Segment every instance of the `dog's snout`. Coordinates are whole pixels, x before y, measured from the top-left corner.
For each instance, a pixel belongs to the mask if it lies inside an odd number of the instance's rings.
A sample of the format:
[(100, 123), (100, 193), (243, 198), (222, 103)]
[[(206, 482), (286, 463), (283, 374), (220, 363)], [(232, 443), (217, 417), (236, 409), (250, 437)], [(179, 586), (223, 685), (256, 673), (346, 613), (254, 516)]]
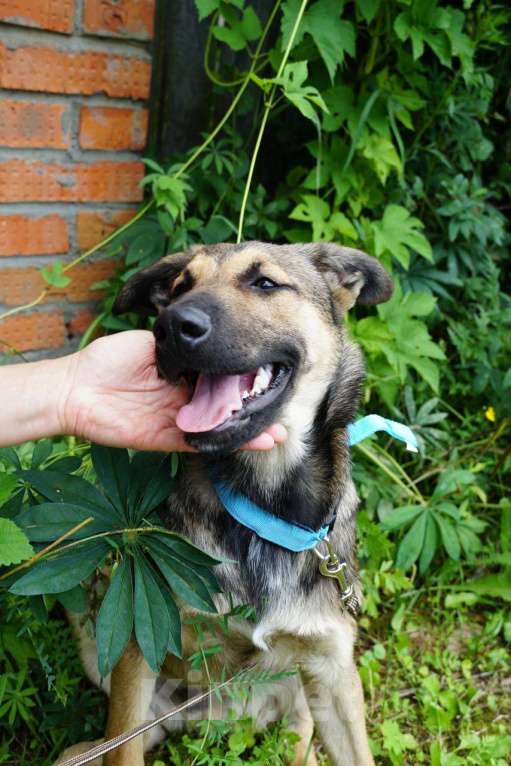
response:
[(194, 349), (202, 343), (207, 340), (211, 332), (212, 326), (211, 319), (209, 315), (201, 309), (190, 306), (183, 306), (172, 309), (170, 316), (170, 327), (176, 338), (181, 345), (189, 349)]

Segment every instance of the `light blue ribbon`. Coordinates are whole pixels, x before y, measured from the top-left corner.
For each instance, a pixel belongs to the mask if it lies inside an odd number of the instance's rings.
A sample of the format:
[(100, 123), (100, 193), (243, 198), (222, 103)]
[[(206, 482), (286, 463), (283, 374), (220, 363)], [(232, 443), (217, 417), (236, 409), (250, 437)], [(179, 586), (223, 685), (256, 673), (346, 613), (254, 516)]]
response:
[[(261, 538), (294, 552), (299, 552), (313, 548), (327, 536), (330, 527), (326, 525), (317, 530), (286, 521), (263, 509), (244, 496), (234, 492), (222, 482), (214, 482), (215, 490), (226, 511), (237, 521), (254, 532)], [(379, 431), (384, 431), (393, 437), (405, 443), (408, 450), (418, 452), (417, 439), (409, 427), (378, 415), (373, 414), (364, 417), (348, 426), (348, 442), (351, 447)]]

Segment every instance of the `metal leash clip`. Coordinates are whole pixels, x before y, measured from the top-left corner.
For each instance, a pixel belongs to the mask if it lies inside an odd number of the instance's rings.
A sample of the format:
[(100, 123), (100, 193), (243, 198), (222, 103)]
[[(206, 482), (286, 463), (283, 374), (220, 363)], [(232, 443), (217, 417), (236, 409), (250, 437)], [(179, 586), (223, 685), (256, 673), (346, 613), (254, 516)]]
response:
[(323, 541), (327, 547), (327, 551), (326, 555), (322, 553), (315, 546), (314, 551), (320, 559), (319, 570), (323, 576), (336, 579), (339, 585), (341, 600), (346, 609), (355, 617), (360, 610), (359, 602), (354, 590), (353, 584), (348, 582), (346, 573), (347, 567), (347, 563), (339, 559), (327, 535)]

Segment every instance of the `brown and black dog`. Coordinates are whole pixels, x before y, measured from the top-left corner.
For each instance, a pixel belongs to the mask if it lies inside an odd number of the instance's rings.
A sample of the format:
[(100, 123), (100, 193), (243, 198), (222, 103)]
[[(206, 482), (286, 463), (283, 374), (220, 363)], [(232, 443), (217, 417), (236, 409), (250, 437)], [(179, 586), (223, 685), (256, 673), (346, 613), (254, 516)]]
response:
[[(236, 672), (245, 662), (276, 671), (299, 667), (299, 672), (255, 696), (250, 709), (260, 725), (284, 716), (301, 737), (294, 764), (317, 764), (311, 742), (314, 726), (333, 766), (370, 766), (373, 762), (366, 735), (362, 688), (353, 658), (356, 621), (342, 608), (337, 581), (322, 577), (318, 569), (319, 560), (312, 550), (296, 553), (262, 539), (228, 515), (213, 486), (212, 474), (259, 506), (288, 521), (316, 529), (335, 518), (329, 537), (340, 559), (346, 561), (349, 580), (359, 592), (355, 552), (355, 515), (358, 501), (352, 481), (346, 427), (354, 418), (365, 370), (359, 349), (347, 338), (342, 317), (355, 303), (374, 304), (387, 300), (392, 292), (391, 280), (378, 262), (364, 253), (332, 244), (281, 245), (252, 242), (199, 246), (169, 256), (132, 277), (117, 298), (114, 311), (158, 314), (154, 327), (159, 372), (170, 382), (185, 377), (190, 387), (190, 401), (178, 412), (177, 423), (198, 453), (187, 458), (163, 518), (166, 525), (214, 556), (231, 561), (217, 566), (217, 577), (233, 603), (255, 605), (256, 622), (233, 622), (226, 638), (222, 663), (228, 672)], [(161, 679), (176, 678), (187, 670), (170, 656), (159, 680), (153, 677), (133, 642), (107, 681), (110, 697), (107, 736), (113, 736), (173, 706)], [(288, 432), (287, 441), (268, 452), (237, 451), (240, 446), (275, 422), (284, 424)], [(108, 766), (143, 766), (143, 751), (154, 744), (161, 731), (144, 742), (140, 738), (104, 757)], [(90, 676), (99, 683), (93, 641), (78, 630), (85, 665)], [(229, 608), (224, 594), (218, 598), (219, 612)], [(185, 650), (194, 651), (185, 634)]]

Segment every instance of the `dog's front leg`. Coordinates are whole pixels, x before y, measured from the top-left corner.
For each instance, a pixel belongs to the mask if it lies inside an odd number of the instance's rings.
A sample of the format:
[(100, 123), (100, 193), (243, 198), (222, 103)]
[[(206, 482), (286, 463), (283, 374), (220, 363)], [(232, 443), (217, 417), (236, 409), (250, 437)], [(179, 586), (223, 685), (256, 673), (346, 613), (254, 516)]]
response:
[[(135, 641), (131, 640), (111, 674), (111, 682), (106, 739), (116, 736), (134, 727), (147, 720), (150, 703), (153, 695), (156, 677), (145, 661)], [(104, 759), (105, 766), (144, 766), (144, 736), (139, 736), (117, 749), (107, 754)]]
[(308, 655), (302, 665), (304, 686), (309, 705), (317, 730), (333, 766), (374, 766), (373, 758), (370, 750), (366, 731), (363, 692), (359, 675), (353, 659), (354, 628), (346, 620), (341, 619), (338, 631), (318, 643), (317, 651)]

